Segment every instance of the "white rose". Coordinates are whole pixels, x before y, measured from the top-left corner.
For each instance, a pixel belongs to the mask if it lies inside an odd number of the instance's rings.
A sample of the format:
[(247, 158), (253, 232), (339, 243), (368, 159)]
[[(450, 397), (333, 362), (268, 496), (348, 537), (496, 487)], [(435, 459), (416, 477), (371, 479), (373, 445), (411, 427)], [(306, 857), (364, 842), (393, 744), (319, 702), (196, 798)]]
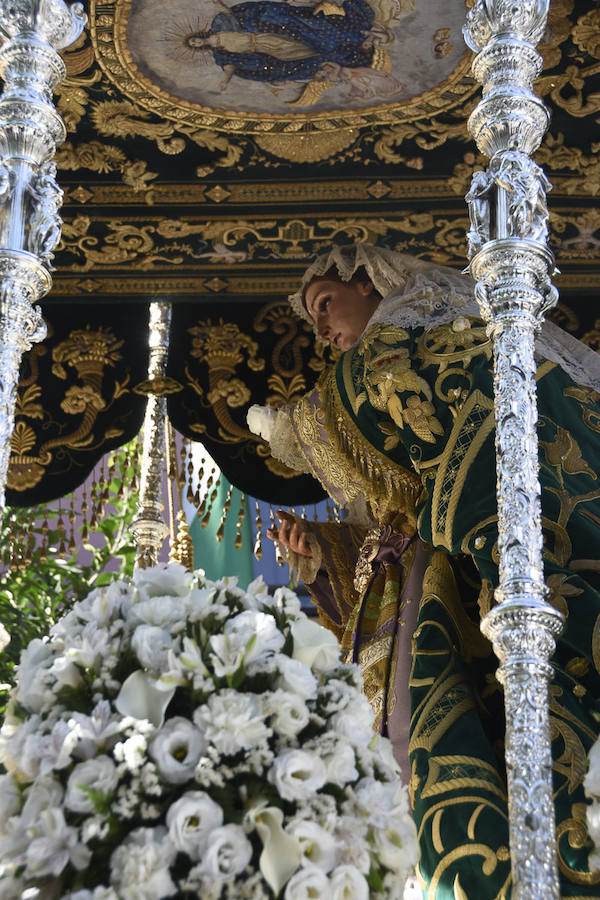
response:
[(169, 632), (162, 628), (152, 625), (143, 624), (136, 628), (131, 640), (132, 646), (141, 665), (152, 672), (160, 671), (162, 664), (173, 645), (173, 640)]
[(166, 629), (170, 629), (185, 620), (185, 602), (182, 597), (165, 596), (152, 596), (145, 599), (141, 599), (130, 608), (130, 620), (135, 623), (142, 623)]
[(291, 631), (294, 643), (293, 658), (304, 663), (317, 672), (325, 672), (337, 665), (339, 661), (340, 647), (338, 640), (332, 632), (305, 616), (291, 622)]
[(213, 744), (220, 753), (232, 755), (243, 749), (250, 749), (264, 743), (272, 732), (266, 725), (260, 707), (258, 696), (250, 693), (240, 694), (236, 691), (227, 689), (209, 697), (208, 701), (194, 713), (194, 720), (209, 742)]
[(283, 752), (275, 759), (268, 775), (268, 780), (275, 785), (281, 797), (288, 800), (307, 800), (326, 783), (327, 771), (324, 763), (319, 757), (312, 753), (298, 749), (291, 749)]
[(202, 871), (210, 877), (221, 879), (231, 879), (244, 870), (251, 860), (253, 853), (253, 849), (242, 828), (233, 824), (228, 824), (212, 831), (208, 837), (208, 841), (202, 862)]
[(315, 822), (308, 820), (300, 820), (291, 823), (287, 829), (288, 833), (298, 840), (303, 856), (303, 863), (315, 865), (325, 873), (330, 872), (336, 864), (337, 852), (337, 842), (332, 834)]
[(193, 575), (181, 564), (172, 562), (145, 569), (135, 569), (133, 577), (133, 581), (139, 592), (141, 597), (147, 598), (154, 597), (184, 597), (189, 594), (193, 581)]
[(177, 890), (170, 876), (169, 867), (174, 862), (176, 851), (164, 827), (152, 828), (139, 828), (130, 833), (113, 853), (111, 859), (111, 882), (121, 900), (158, 900), (175, 895)]
[(86, 788), (101, 792), (105, 795), (110, 794), (116, 787), (118, 780), (117, 770), (113, 762), (106, 755), (101, 755), (77, 764), (73, 769), (68, 779), (65, 800), (65, 806), (74, 812), (81, 813), (91, 813), (95, 812), (94, 802), (85, 790)]
[(203, 734), (188, 720), (182, 717), (173, 717), (166, 722), (154, 739), (150, 746), (150, 752), (164, 778), (170, 783), (181, 784), (192, 778), (198, 761), (205, 750), (206, 744)]
[(293, 738), (308, 724), (310, 716), (308, 708), (303, 698), (297, 694), (282, 690), (278, 690), (264, 696), (263, 703), (266, 711), (270, 716), (270, 724), (276, 733), (287, 738)]
[(356, 867), (349, 865), (341, 865), (331, 875), (332, 900), (369, 900), (370, 895), (368, 882), (364, 876)]
[(284, 900), (331, 900), (331, 888), (329, 880), (322, 870), (316, 867), (304, 867), (291, 877), (287, 884), (284, 895)]
[(0, 622), (0, 652), (10, 643), (11, 637), (9, 633), (6, 629), (4, 625)]
[(211, 799), (208, 794), (202, 791), (191, 791), (186, 793), (168, 809), (166, 820), (170, 839), (177, 850), (187, 854), (194, 863), (201, 858), (205, 849), (207, 840), (210, 834), (221, 826), (223, 821), (223, 809)]
[(302, 662), (282, 654), (278, 659), (278, 666), (280, 674), (278, 686), (286, 690), (292, 691), (305, 699), (313, 699), (317, 694), (317, 681), (309, 666)]

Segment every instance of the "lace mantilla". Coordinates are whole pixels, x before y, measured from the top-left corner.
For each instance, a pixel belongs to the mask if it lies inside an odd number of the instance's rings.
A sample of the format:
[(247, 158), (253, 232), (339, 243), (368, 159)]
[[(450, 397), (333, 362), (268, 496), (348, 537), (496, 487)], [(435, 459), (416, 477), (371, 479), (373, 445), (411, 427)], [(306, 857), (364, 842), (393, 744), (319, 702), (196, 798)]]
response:
[[(389, 323), (402, 328), (422, 327), (428, 330), (447, 323), (460, 316), (480, 318), (481, 314), (474, 296), (474, 284), (471, 278), (448, 267), (441, 266), (400, 253), (362, 243), (336, 248), (320, 257), (305, 271), (300, 288), (288, 298), (295, 313), (307, 321), (312, 321), (303, 304), (303, 293), (308, 283), (335, 266), (343, 281), (349, 281), (359, 268), (364, 267), (377, 291), (384, 297), (365, 327), (380, 323)], [(577, 339), (549, 321), (544, 321), (536, 340), (536, 351), (539, 356), (559, 365), (574, 382), (600, 392), (600, 355)]]

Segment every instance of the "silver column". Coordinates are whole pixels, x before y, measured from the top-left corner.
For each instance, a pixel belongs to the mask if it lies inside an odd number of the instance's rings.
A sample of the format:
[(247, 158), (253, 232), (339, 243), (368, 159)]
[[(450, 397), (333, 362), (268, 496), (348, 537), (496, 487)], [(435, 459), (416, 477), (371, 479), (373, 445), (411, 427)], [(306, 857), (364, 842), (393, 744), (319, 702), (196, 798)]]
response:
[(0, 33), (7, 39), (0, 49), (0, 75), (4, 80), (4, 91), (0, 99), (0, 510), (3, 506), (20, 363), (23, 352), (45, 337), (46, 331), (39, 308), (32, 305), (50, 290), (52, 252), (60, 237), (62, 223), (59, 214), (63, 194), (56, 182), (56, 169), (52, 161), (56, 148), (65, 139), (65, 128), (52, 103), (52, 91), (66, 76), (65, 66), (57, 51), (69, 46), (81, 35), (86, 19), (81, 2), (68, 7), (62, 0), (13, 0), (0, 3)]
[(164, 389), (170, 333), (171, 304), (154, 302), (150, 304), (149, 333), (149, 345), (150, 351), (147, 382), (144, 387), (148, 397), (143, 428), (143, 443), (139, 500), (136, 516), (130, 528), (137, 546), (136, 565), (142, 568), (155, 566), (168, 529), (164, 520), (163, 477), (167, 473), (165, 434), (166, 412), (166, 396)]
[(476, 172), (467, 198), (471, 221), (469, 240), (470, 270), (477, 284), (476, 296), (494, 342), (498, 517), (500, 553), (498, 603), (484, 619), (481, 628), (492, 641), (501, 664), (497, 675), (505, 687), (506, 735), (513, 897), (522, 900), (559, 900), (552, 784), (548, 689), (552, 671), (549, 661), (563, 624), (561, 615), (546, 602), (543, 575), (535, 377), (534, 339), (546, 309), (556, 302), (557, 292), (550, 282), (555, 262), (547, 247), (546, 191), (551, 187), (540, 168), (529, 157), (540, 144), (548, 123), (548, 112), (531, 88), (541, 69), (541, 58), (535, 48), (545, 29), (549, 0), (478, 0), (466, 16), (465, 39), (477, 53), (472, 72), (483, 85), (483, 97), (469, 119), (469, 128), (480, 150), (492, 159), (486, 172)]

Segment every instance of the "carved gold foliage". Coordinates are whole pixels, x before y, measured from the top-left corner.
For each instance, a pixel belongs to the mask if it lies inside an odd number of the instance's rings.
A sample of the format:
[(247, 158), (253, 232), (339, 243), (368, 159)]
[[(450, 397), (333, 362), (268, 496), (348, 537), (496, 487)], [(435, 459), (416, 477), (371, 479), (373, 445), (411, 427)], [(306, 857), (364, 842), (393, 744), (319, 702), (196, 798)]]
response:
[(102, 174), (114, 171), (121, 171), (123, 178), (123, 182), (137, 192), (148, 188), (148, 183), (157, 177), (157, 173), (148, 171), (146, 160), (129, 160), (123, 151), (113, 145), (101, 143), (100, 141), (91, 141), (75, 145), (69, 142), (65, 143), (57, 152), (56, 157), (57, 166), (61, 169), (75, 171), (84, 168)]
[(569, 170), (579, 175), (580, 179), (570, 179), (561, 186), (565, 193), (570, 194), (582, 192), (596, 195), (600, 190), (600, 160), (598, 156), (600, 149), (600, 143), (592, 144), (592, 155), (588, 156), (578, 147), (565, 146), (563, 133), (559, 133), (556, 137), (548, 134), (543, 144), (535, 154), (535, 160), (549, 171)]
[(125, 138), (130, 137), (142, 137), (155, 142), (161, 151), (170, 155), (181, 153), (185, 146), (185, 141), (180, 137), (174, 137), (175, 126), (167, 121), (150, 122), (151, 114), (128, 101), (108, 101), (95, 103), (92, 108), (91, 117), (94, 125), (99, 133), (104, 136)]
[(37, 402), (40, 397), (42, 392), (41, 387), (37, 384), (32, 384), (18, 391), (15, 409), (15, 416), (21, 416), (34, 419), (43, 419), (43, 408), (42, 404)]
[(600, 92), (593, 92), (585, 93), (586, 79), (598, 74), (600, 70), (600, 65), (596, 64), (585, 67), (572, 64), (567, 66), (564, 71), (553, 75), (544, 76), (536, 81), (536, 90), (542, 97), (549, 97), (556, 106), (563, 109), (570, 115), (577, 118), (582, 118), (597, 113), (600, 109)]
[(566, 235), (559, 239), (559, 251), (562, 259), (596, 259), (600, 245), (600, 209), (590, 208), (570, 215), (553, 212), (551, 216), (551, 225), (555, 235)]
[[(89, 97), (88, 90), (101, 79), (102, 75), (98, 69), (94, 69), (95, 59), (93, 47), (86, 43), (87, 38), (85, 31), (72, 47), (62, 53), (67, 73), (66, 78), (56, 88), (56, 102), (57, 108), (64, 121), (69, 132), (75, 132), (80, 121), (84, 114), (89, 103)], [(88, 75), (84, 73), (91, 69)]]
[(588, 53), (594, 57), (600, 59), (600, 9), (597, 8), (590, 11), (579, 18), (572, 32), (572, 36), (573, 40), (581, 50)]
[(36, 436), (34, 430), (23, 421), (18, 421), (15, 426), (11, 439), (11, 453), (17, 455), (25, 455), (36, 444)]

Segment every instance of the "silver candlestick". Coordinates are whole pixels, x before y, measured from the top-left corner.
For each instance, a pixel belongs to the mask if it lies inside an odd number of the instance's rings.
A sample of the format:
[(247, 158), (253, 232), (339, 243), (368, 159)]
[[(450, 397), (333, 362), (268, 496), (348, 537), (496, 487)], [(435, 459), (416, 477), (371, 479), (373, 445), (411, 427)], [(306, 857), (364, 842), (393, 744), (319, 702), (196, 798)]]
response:
[(513, 897), (522, 900), (559, 900), (559, 893), (552, 784), (549, 702), (550, 661), (564, 617), (547, 603), (543, 574), (534, 341), (545, 311), (556, 302), (557, 292), (550, 282), (555, 262), (547, 247), (548, 219), (546, 192), (551, 187), (541, 169), (529, 157), (540, 144), (548, 124), (548, 112), (531, 88), (543, 62), (535, 47), (545, 29), (549, 0), (478, 0), (468, 13), (464, 34), (468, 45), (477, 52), (472, 72), (483, 85), (483, 97), (469, 119), (469, 128), (481, 152), (492, 158), (486, 171), (475, 172), (467, 198), (471, 223), (468, 239), (471, 272), (476, 282), (476, 296), (493, 339), (499, 545), (499, 586), (496, 592), (497, 604), (482, 621), (482, 631), (491, 639), (500, 661), (498, 676), (505, 688), (506, 748)]
[(0, 100), (0, 509), (3, 508), (19, 370), (22, 355), (34, 342), (43, 340), (47, 331), (39, 308), (33, 305), (50, 290), (52, 282), (50, 274), (53, 251), (60, 237), (62, 223), (59, 214), (63, 194), (56, 182), (56, 169), (52, 159), (58, 146), (66, 136), (65, 127), (52, 102), (52, 91), (66, 76), (65, 66), (57, 51), (69, 46), (80, 36), (87, 19), (80, 2), (68, 7), (62, 0), (13, 0), (0, 4), (0, 32), (6, 39), (0, 50), (0, 75), (4, 80), (4, 90)]

